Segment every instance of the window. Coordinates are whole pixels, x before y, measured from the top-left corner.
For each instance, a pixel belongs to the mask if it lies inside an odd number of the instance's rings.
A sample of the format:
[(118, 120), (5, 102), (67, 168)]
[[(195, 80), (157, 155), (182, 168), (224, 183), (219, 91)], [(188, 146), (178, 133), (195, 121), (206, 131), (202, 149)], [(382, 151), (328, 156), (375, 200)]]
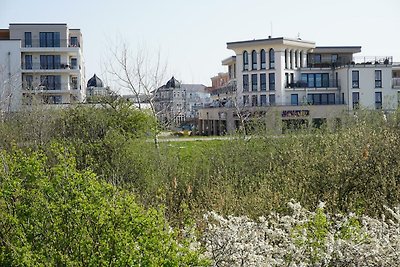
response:
[(252, 106), (258, 106), (257, 95), (253, 95), (252, 98)]
[(25, 55), (25, 69), (32, 69), (32, 55)]
[(40, 32), (39, 37), (40, 35), (40, 47), (60, 47), (60, 32)]
[(70, 46), (73, 47), (79, 47), (78, 38), (76, 37), (70, 37)]
[(382, 92), (375, 92), (375, 108), (378, 109), (382, 109)]
[(248, 95), (244, 95), (243, 98), (243, 104), (244, 106), (248, 106), (249, 102), (249, 96)]
[(293, 85), (295, 84), (294, 79), (294, 73), (290, 73), (290, 84)]
[(272, 106), (276, 104), (275, 98), (275, 94), (271, 94), (270, 96), (269, 94), (269, 104)]
[(314, 94), (308, 94), (307, 98), (308, 102), (308, 104), (315, 105), (334, 105), (335, 103), (335, 94), (333, 93), (318, 93)]
[(286, 50), (284, 51), (285, 57), (285, 68), (288, 69), (288, 51)]
[(331, 61), (332, 63), (336, 63), (338, 60), (338, 55), (336, 54), (332, 54), (331, 57)]
[(249, 91), (249, 76), (248, 74), (244, 74), (243, 77), (243, 91)]
[(266, 91), (266, 75), (267, 74), (263, 73), (261, 74), (260, 75), (260, 79), (261, 91)]
[(243, 53), (243, 68), (244, 72), (246, 70), (248, 70), (248, 53), (249, 52), (245, 51)]
[[(71, 89), (78, 89), (78, 81), (77, 77), (71, 77)], [(175, 92), (174, 95), (175, 97)]]
[(267, 99), (266, 95), (260, 95), (260, 98), (261, 106), (267, 106)]
[(232, 65), (229, 65), (228, 68), (229, 78), (232, 79), (233, 78), (232, 74), (233, 76), (232, 71)]
[(382, 71), (380, 70), (375, 70), (375, 88), (382, 88)]
[(293, 69), (293, 50), (290, 50), (290, 69)]
[(295, 68), (299, 67), (298, 66), (298, 51), (295, 51)]
[(257, 68), (257, 53), (254, 49), (252, 52), (252, 70), (256, 70)]
[(301, 68), (304, 67), (303, 60), (303, 53), (304, 52), (300, 51), (300, 66)]
[(359, 71), (352, 71), (352, 88), (359, 88)]
[(24, 86), (26, 90), (30, 90), (33, 89), (33, 76), (31, 75), (25, 75), (25, 86)]
[(352, 99), (353, 109), (358, 109), (359, 107), (359, 92), (353, 92), (352, 95)]
[(298, 94), (291, 94), (291, 105), (296, 105), (297, 107), (298, 103)]
[(289, 73), (285, 73), (286, 88), (290, 88)]
[(40, 85), (44, 87), (43, 89), (48, 90), (61, 90), (61, 76), (59, 75), (48, 75), (46, 76), (40, 76), (40, 81), (41, 81)]
[(274, 69), (275, 67), (275, 57), (274, 50), (271, 48), (269, 51), (269, 67), (270, 69)]
[(329, 74), (327, 73), (316, 73), (304, 74), (304, 72), (301, 76), (301, 80), (302, 86), (312, 88), (327, 88), (330, 86), (329, 83)]
[(72, 69), (77, 69), (77, 58), (71, 58), (70, 62), (71, 68)]
[(313, 57), (314, 62), (312, 63), (319, 63), (317, 64), (321, 63), (321, 54), (314, 54)]
[(261, 65), (261, 69), (266, 69), (266, 53), (264, 49), (262, 49), (260, 53), (260, 59)]
[(251, 77), (252, 87), (252, 91), (256, 91), (258, 90), (257, 75), (258, 74), (252, 74)]
[(25, 43), (25, 47), (32, 47), (32, 33), (30, 32), (25, 32), (24, 35)]
[(275, 74), (273, 73), (269, 73), (269, 89), (270, 91), (274, 91), (275, 89)]
[(60, 60), (60, 55), (40, 55), (40, 69), (60, 69), (61, 65)]

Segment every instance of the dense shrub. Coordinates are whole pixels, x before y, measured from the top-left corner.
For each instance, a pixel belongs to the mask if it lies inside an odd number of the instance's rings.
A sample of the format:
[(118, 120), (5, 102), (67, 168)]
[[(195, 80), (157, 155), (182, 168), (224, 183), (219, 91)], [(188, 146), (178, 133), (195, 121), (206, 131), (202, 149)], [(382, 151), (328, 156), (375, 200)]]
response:
[(59, 146), (52, 146), (49, 152), (54, 158), (46, 158), (41, 152), (24, 153), (18, 150), (10, 152), (0, 151), (0, 266), (199, 266), (205, 263), (199, 260), (197, 251), (189, 249), (190, 240), (183, 237), (179, 238), (176, 232), (172, 230), (164, 219), (163, 214), (154, 209), (146, 210), (136, 203), (132, 194), (97, 179), (95, 174), (89, 171), (77, 171), (74, 159), (68, 151)]

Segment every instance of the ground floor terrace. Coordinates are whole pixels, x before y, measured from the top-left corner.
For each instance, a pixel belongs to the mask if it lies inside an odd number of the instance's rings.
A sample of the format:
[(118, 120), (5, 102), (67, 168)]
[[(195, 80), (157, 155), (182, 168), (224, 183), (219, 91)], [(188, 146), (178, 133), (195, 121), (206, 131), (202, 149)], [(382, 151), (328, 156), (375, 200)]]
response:
[(263, 107), (227, 108), (222, 107), (214, 108), (206, 108), (199, 110), (198, 130), (200, 135), (217, 135), (232, 134), (242, 128), (253, 127), (256, 120), (266, 131), (275, 134), (284, 133), (293, 130), (312, 127), (318, 128), (323, 127), (336, 127), (336, 126), (345, 112), (348, 112), (348, 106), (335, 104), (337, 105), (315, 105), (293, 106), (289, 105), (285, 106), (267, 106)]

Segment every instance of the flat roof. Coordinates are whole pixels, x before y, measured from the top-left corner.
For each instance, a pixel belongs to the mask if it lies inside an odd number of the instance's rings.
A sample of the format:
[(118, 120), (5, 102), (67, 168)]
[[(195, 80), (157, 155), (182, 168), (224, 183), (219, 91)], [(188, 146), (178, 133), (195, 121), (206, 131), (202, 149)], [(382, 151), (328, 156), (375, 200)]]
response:
[(222, 65), (230, 65), (228, 64), (236, 61), (236, 56), (232, 56), (230, 57), (229, 57), (225, 59), (222, 60)]
[(342, 52), (343, 53), (356, 53), (361, 52), (361, 46), (318, 46), (314, 48), (313, 53), (323, 52), (328, 53)]
[(68, 24), (64, 23), (11, 23), (8, 25), (12, 26), (10, 25), (61, 25), (63, 26)]
[(260, 43), (284, 43), (284, 41), (296, 42), (300, 43), (307, 44), (315, 45), (315, 43), (310, 41), (300, 40), (302, 39), (297, 39), (282, 37), (274, 37), (276, 38), (258, 39), (248, 40), (232, 42), (228, 42), (227, 44), (228, 48), (230, 46), (235, 46), (244, 44), (248, 44), (255, 43), (253, 44)]

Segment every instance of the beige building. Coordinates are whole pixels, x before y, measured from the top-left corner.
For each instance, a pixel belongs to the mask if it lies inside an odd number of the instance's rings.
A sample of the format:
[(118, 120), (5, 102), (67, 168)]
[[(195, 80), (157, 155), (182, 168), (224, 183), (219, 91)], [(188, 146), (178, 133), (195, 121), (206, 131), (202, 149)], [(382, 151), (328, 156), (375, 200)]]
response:
[(281, 132), (287, 129), (314, 126), (318, 127), (323, 123), (334, 124), (343, 112), (349, 112), (360, 107), (370, 109), (380, 109), (387, 112), (397, 108), (399, 87), (397, 77), (399, 73), (390, 56), (380, 57), (358, 57), (354, 55), (362, 50), (360, 46), (316, 46), (314, 42), (280, 37), (275, 39), (270, 37), (266, 39), (233, 42), (227, 43), (227, 48), (233, 50), (234, 56), (222, 61), (228, 68), (229, 83), (237, 85), (233, 105), (216, 105), (200, 110), (199, 121), (200, 132), (204, 134), (221, 134), (235, 131), (244, 121), (253, 117), (264, 117), (268, 128)]
[(31, 24), (19, 23), (9, 25), (9, 29), (4, 29), (0, 30), (0, 42), (7, 42), (7, 40), (19, 40), (18, 53), (11, 56), (20, 62), (18, 71), (21, 75), (21, 79), (14, 90), (15, 96), (18, 98), (14, 110), (18, 110), (21, 105), (28, 105), (35, 101), (45, 104), (66, 104), (85, 101), (85, 74), (83, 54), (83, 41), (80, 29), (69, 29), (67, 24)]

